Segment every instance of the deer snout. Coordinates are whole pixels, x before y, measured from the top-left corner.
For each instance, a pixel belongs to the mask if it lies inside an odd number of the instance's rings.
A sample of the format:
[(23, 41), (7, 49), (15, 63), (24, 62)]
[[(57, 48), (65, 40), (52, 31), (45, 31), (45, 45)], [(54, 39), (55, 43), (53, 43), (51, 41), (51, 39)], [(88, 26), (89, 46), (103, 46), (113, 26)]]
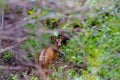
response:
[(58, 43), (58, 47), (61, 47), (61, 43)]

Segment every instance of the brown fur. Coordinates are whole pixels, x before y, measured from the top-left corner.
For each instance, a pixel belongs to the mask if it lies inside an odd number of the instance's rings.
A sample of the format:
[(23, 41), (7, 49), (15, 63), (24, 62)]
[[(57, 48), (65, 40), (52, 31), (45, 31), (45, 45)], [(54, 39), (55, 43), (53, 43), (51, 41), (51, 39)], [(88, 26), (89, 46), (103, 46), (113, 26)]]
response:
[(53, 46), (52, 46), (48, 47), (48, 48), (43, 50), (40, 55), (39, 60), (41, 67), (48, 68), (50, 64), (52, 64), (57, 58), (57, 52)]

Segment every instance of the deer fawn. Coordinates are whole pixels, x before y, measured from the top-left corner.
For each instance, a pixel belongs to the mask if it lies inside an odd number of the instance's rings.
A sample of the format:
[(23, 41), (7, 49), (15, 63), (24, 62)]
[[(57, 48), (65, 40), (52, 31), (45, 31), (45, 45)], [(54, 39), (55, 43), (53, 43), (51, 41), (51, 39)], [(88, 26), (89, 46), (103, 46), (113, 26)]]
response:
[(47, 75), (49, 71), (50, 66), (56, 61), (58, 56), (57, 55), (58, 49), (61, 47), (62, 43), (61, 45), (62, 39), (61, 38), (59, 39), (55, 39), (55, 37), (50, 38), (54, 41), (55, 41), (55, 45), (54, 46), (50, 46), (47, 48), (42, 50), (42, 51), (39, 57), (39, 62), (40, 66), (42, 69), (42, 73), (41, 74), (42, 80), (46, 80), (47, 79)]

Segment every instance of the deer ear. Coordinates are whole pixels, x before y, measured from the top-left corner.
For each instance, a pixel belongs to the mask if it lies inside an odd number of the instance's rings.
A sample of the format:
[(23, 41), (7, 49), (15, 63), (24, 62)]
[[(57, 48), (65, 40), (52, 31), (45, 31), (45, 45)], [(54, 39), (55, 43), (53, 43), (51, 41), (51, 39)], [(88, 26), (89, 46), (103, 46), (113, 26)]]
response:
[(54, 41), (57, 39), (53, 36), (51, 36), (51, 40)]

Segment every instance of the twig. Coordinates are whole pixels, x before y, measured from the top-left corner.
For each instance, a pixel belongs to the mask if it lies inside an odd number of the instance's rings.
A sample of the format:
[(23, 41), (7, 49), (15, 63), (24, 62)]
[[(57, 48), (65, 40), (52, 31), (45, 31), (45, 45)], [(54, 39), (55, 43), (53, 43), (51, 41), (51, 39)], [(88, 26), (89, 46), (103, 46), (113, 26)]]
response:
[[(54, 34), (55, 30), (56, 31), (59, 33), (60, 32), (64, 32), (71, 33), (72, 31), (72, 29), (66, 28), (67, 29), (62, 29), (50, 30), (44, 30), (41, 28), (40, 28), (38, 33), (37, 34), (42, 34), (43, 33), (50, 34)], [(29, 34), (31, 34), (36, 35), (35, 31), (34, 30), (26, 29), (24, 31)], [(5, 34), (6, 34), (6, 33), (5, 32)]]
[(12, 45), (14, 46), (10, 46), (0, 50), (0, 53), (3, 53), (16, 47), (18, 45)]
[(18, 44), (13, 45), (0, 50), (0, 53), (3, 53), (16, 47), (21, 43), (26, 40), (28, 40), (28, 37), (24, 37), (20, 39), (18, 39)]
[(3, 29), (3, 25), (4, 27), (3, 23), (4, 25), (4, 9), (2, 9), (2, 21), (1, 28), (1, 32)]
[[(4, 9), (1, 9), (1, 17), (2, 15), (1, 20), (1, 25), (0, 32), (3, 32), (3, 28), (4, 18)], [(0, 50), (1, 48), (1, 38), (0, 40)]]
[(29, 70), (29, 67), (21, 66), (6, 66), (0, 65), (0, 69), (5, 70), (11, 70), (22, 71)]
[(13, 37), (8, 35), (3, 35), (5, 34), (1, 35), (0, 34), (0, 39), (3, 40), (19, 40)]

